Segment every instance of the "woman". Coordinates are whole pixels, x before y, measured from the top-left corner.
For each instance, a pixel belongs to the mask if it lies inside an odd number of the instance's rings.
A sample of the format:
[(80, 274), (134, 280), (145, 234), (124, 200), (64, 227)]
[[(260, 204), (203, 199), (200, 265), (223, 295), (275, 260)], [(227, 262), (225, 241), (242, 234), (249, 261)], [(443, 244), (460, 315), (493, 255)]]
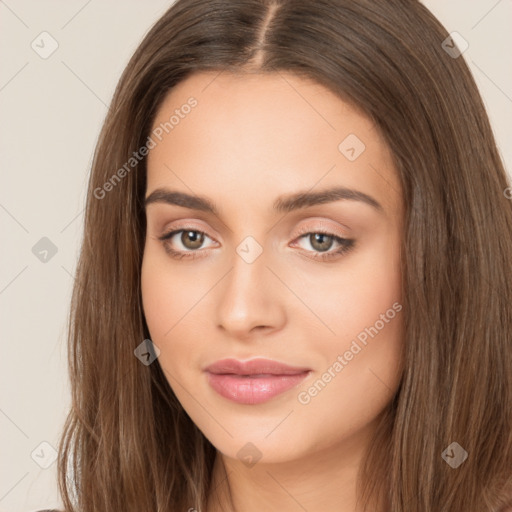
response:
[(414, 0), (273, 0), (178, 0), (149, 31), (122, 75), (98, 143), (89, 186), (84, 235), (73, 298), (69, 343), (73, 404), (60, 445), (59, 482), (66, 511), (297, 510), (425, 512), (440, 511), (504, 511), (512, 508), (512, 362), (511, 315), (512, 205), (506, 197), (507, 179), (476, 85), (452, 38), (424, 6)]

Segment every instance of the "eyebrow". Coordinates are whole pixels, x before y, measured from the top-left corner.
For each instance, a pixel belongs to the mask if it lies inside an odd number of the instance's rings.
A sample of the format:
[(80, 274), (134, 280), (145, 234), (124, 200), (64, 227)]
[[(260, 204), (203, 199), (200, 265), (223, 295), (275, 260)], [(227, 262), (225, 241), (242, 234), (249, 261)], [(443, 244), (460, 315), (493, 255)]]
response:
[[(288, 212), (313, 206), (332, 202), (340, 200), (349, 200), (362, 202), (370, 206), (379, 212), (384, 212), (382, 205), (375, 199), (369, 195), (356, 190), (343, 187), (336, 187), (317, 192), (302, 191), (289, 195), (277, 197), (273, 205), (273, 209), (277, 212)], [(171, 190), (164, 188), (158, 188), (151, 193), (145, 200), (145, 206), (155, 203), (161, 203), (179, 206), (206, 212), (219, 216), (219, 212), (216, 206), (208, 198), (204, 197)]]

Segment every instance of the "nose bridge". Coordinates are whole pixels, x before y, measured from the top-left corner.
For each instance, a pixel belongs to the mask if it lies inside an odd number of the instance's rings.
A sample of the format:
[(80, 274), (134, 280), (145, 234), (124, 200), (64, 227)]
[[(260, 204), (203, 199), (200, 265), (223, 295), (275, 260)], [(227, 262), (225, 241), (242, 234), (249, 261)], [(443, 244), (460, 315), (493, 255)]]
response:
[(221, 295), (218, 299), (217, 324), (236, 336), (242, 336), (248, 334), (255, 326), (277, 327), (282, 323), (284, 316), (283, 306), (280, 301), (277, 283), (269, 282), (276, 279), (274, 275), (267, 267), (269, 263), (269, 255), (260, 243), (252, 236), (248, 236), (238, 244), (233, 255), (231, 271), (227, 274), (224, 284), (221, 288)]

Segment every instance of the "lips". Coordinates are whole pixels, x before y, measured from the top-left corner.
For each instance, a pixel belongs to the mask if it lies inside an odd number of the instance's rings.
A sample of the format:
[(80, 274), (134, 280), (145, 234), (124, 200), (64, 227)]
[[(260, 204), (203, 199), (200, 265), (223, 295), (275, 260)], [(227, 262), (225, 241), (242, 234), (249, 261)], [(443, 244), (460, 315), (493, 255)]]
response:
[(226, 359), (218, 361), (205, 368), (209, 385), (221, 396), (237, 403), (251, 405), (262, 403), (294, 387), (307, 377), (312, 369), (304, 367), (294, 367), (272, 360), (259, 358), (246, 361), (241, 361), (234, 359)]
[(257, 375), (259, 374), (280, 375), (296, 375), (310, 370), (309, 368), (299, 367), (294, 367), (272, 360), (259, 358), (246, 361), (239, 361), (235, 359), (226, 359), (218, 361), (207, 367), (205, 370), (213, 374)]

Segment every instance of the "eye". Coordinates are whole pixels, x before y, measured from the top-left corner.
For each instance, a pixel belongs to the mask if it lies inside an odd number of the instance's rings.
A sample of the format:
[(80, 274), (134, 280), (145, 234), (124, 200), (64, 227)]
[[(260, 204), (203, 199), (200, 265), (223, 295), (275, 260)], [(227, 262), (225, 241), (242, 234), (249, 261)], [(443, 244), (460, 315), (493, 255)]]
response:
[[(213, 240), (203, 232), (199, 230), (189, 227), (178, 229), (163, 235), (159, 238), (168, 254), (175, 259), (191, 258), (202, 257), (204, 253), (209, 251), (200, 250), (203, 246), (205, 239)], [(312, 258), (324, 261), (339, 257), (346, 253), (354, 247), (355, 240), (341, 237), (323, 230), (304, 232), (298, 239), (308, 241), (313, 250), (306, 249)], [(332, 247), (337, 245), (336, 249), (331, 251)]]
[[(308, 232), (300, 236), (298, 240), (306, 240), (313, 249), (313, 251), (308, 250), (313, 258), (326, 261), (340, 256), (351, 250), (355, 244), (355, 240), (344, 238), (328, 232), (320, 230), (321, 231)], [(339, 246), (334, 250), (330, 250), (334, 246)]]
[[(166, 252), (176, 259), (189, 258), (194, 258), (198, 255), (195, 254), (202, 246), (206, 238), (210, 238), (204, 232), (191, 228), (183, 228), (178, 230), (174, 230), (158, 238), (163, 244)], [(178, 249), (172, 248), (175, 243), (178, 243)], [(180, 234), (182, 236), (176, 236)]]

